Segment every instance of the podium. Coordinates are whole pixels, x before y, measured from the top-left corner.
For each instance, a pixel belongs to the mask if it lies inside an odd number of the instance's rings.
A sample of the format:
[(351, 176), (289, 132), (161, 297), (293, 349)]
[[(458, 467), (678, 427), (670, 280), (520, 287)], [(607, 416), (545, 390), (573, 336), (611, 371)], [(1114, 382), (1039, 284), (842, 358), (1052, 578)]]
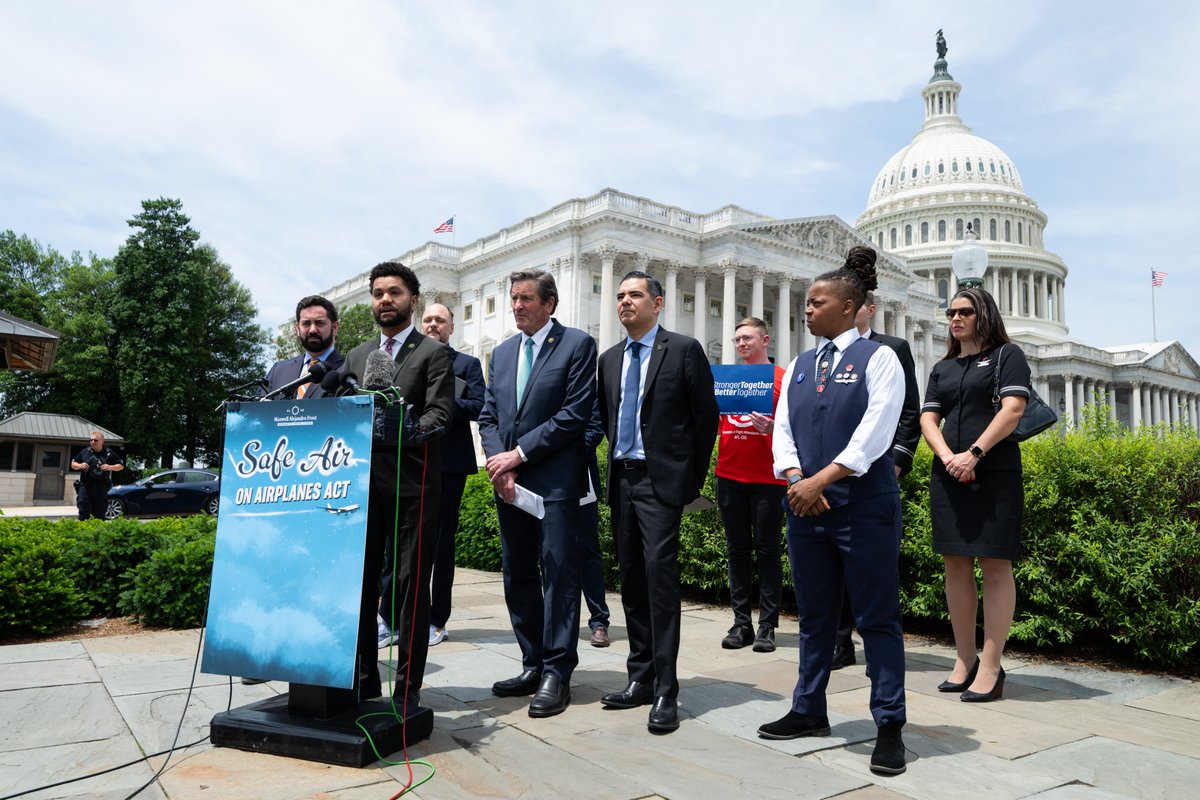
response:
[[(215, 714), (209, 726), (213, 745), (361, 768), (425, 738), (432, 733), (433, 713), (429, 708), (410, 709), (402, 720), (388, 698), (360, 701), (360, 661), (378, 671), (377, 654), (358, 652), (359, 607), (374, 607), (374, 588), (363, 585), (371, 443), (372, 399), (355, 396), (269, 403), (231, 403), (227, 407), (217, 536), (202, 671), (290, 681), (288, 693)], [(339, 602), (358, 584), (361, 603)]]

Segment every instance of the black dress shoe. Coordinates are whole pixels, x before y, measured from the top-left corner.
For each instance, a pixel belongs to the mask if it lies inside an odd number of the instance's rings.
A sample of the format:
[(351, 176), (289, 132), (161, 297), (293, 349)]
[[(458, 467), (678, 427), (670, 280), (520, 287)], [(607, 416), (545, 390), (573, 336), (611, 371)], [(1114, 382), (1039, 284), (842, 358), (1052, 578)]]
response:
[(750, 625), (738, 624), (730, 628), (727, 634), (720, 643), (723, 649), (740, 649), (750, 645), (754, 642), (755, 637), (754, 632)]
[(856, 664), (856, 656), (853, 641), (848, 635), (844, 637), (839, 636), (835, 643), (832, 660), (831, 669), (836, 670)]
[(620, 709), (629, 709), (648, 704), (654, 700), (651, 686), (635, 681), (631, 681), (624, 690), (603, 695), (600, 702), (605, 706)]
[(997, 679), (992, 688), (987, 692), (975, 692), (968, 689), (964, 691), (960, 697), (961, 702), (978, 703), (989, 702), (1001, 699), (1003, 694), (1003, 689), (1005, 678), (1005, 672), (1001, 666)]
[(812, 716), (793, 711), (789, 711), (782, 719), (759, 726), (758, 735), (762, 738), (776, 740), (784, 740), (810, 736), (828, 736), (831, 732), (827, 715)]
[(939, 684), (937, 688), (939, 692), (953, 693), (965, 691), (974, 681), (980, 665), (980, 661), (978, 656), (963, 682), (953, 682), (946, 680)]
[(537, 691), (542, 676), (540, 672), (532, 670), (525, 670), (517, 677), (500, 681), (493, 684), (492, 693), (497, 696), (504, 697), (524, 696), (532, 694)]
[(648, 717), (648, 730), (652, 732), (667, 733), (677, 730), (679, 726), (677, 707), (677, 702), (674, 698), (664, 697), (656, 697)]
[(902, 723), (891, 722), (879, 727), (875, 745), (870, 762), (870, 770), (874, 773), (884, 775), (897, 775), (906, 771), (905, 750), (901, 734)]
[(571, 696), (568, 682), (561, 681), (556, 675), (544, 674), (528, 709), (528, 716), (535, 718), (554, 716), (564, 711), (570, 703)]

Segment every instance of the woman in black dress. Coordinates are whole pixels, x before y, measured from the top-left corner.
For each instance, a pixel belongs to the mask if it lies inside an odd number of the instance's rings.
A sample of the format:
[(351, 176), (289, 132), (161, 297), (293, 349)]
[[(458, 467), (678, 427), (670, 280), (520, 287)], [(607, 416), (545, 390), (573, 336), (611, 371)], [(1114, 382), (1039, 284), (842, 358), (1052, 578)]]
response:
[[(933, 549), (944, 557), (945, 589), (957, 653), (951, 676), (938, 687), (942, 692), (960, 692), (963, 702), (985, 702), (1001, 698), (1005, 678), (1000, 658), (1011, 626), (1016, 596), (1011, 562), (1019, 557), (1023, 494), (1019, 444), (1007, 440), (1021, 418), (1029, 393), (1030, 371), (1020, 347), (1010, 343), (994, 298), (981, 288), (959, 289), (947, 309), (951, 337), (947, 354), (931, 371), (921, 415), (921, 431), (935, 455), (930, 484)], [(979, 596), (973, 569), (976, 558), (983, 575), (984, 643), (982, 654), (976, 656), (976, 618)], [(994, 379), (999, 368), (999, 411), (993, 403)]]

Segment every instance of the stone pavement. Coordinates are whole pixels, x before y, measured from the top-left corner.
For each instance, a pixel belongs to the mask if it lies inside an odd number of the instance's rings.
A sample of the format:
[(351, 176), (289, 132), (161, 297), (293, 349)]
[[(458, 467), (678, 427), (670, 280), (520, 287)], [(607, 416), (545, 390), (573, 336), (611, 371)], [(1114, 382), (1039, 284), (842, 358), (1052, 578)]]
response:
[[(951, 665), (951, 650), (912, 640), (908, 649), (908, 772), (896, 777), (873, 776), (867, 767), (874, 733), (867, 707), (868, 684), (861, 664), (833, 673), (829, 689), (832, 736), (775, 742), (758, 739), (755, 728), (786, 713), (797, 673), (796, 620), (784, 622), (774, 654), (722, 650), (718, 644), (731, 621), (726, 609), (688, 604), (683, 610), (681, 728), (669, 736), (650, 735), (645, 728), (647, 710), (603, 710), (599, 696), (624, 686), (625, 633), (618, 595), (611, 595), (613, 647), (597, 650), (581, 640), (571, 708), (559, 716), (535, 721), (526, 715), (527, 698), (495, 698), (491, 683), (520, 671), (498, 574), (458, 570), (449, 640), (431, 649), (423, 700), (437, 715), (433, 736), (409, 748), (409, 757), (431, 761), (437, 773), (408, 796), (432, 798), (828, 798), (851, 800), (986, 798), (1040, 798), (1044, 800), (1111, 800), (1115, 798), (1184, 798), (1200, 792), (1200, 686), (1185, 680), (1008, 659), (1004, 700), (972, 706), (935, 690)], [(0, 647), (0, 797), (129, 761), (169, 747), (180, 721), (197, 647), (198, 630)], [(173, 756), (161, 778), (138, 797), (178, 800), (282, 799), (382, 800), (398, 793), (409, 777), (405, 766), (338, 767), (211, 746), (206, 742)], [(198, 674), (178, 741), (201, 740), (213, 713), (286, 690), (282, 682), (248, 687), (220, 676)], [(150, 779), (165, 760), (160, 755), (143, 764), (83, 782), (26, 795), (31, 798), (122, 798)]]

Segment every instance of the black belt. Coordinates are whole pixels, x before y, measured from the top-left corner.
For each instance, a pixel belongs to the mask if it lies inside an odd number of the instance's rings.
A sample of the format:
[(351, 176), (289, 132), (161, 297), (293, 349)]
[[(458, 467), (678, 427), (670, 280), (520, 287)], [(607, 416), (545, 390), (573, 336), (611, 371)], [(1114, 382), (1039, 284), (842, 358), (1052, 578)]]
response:
[(639, 470), (643, 471), (647, 469), (647, 462), (643, 459), (636, 460), (622, 459), (618, 459), (613, 462), (614, 468), (619, 470), (632, 471)]

